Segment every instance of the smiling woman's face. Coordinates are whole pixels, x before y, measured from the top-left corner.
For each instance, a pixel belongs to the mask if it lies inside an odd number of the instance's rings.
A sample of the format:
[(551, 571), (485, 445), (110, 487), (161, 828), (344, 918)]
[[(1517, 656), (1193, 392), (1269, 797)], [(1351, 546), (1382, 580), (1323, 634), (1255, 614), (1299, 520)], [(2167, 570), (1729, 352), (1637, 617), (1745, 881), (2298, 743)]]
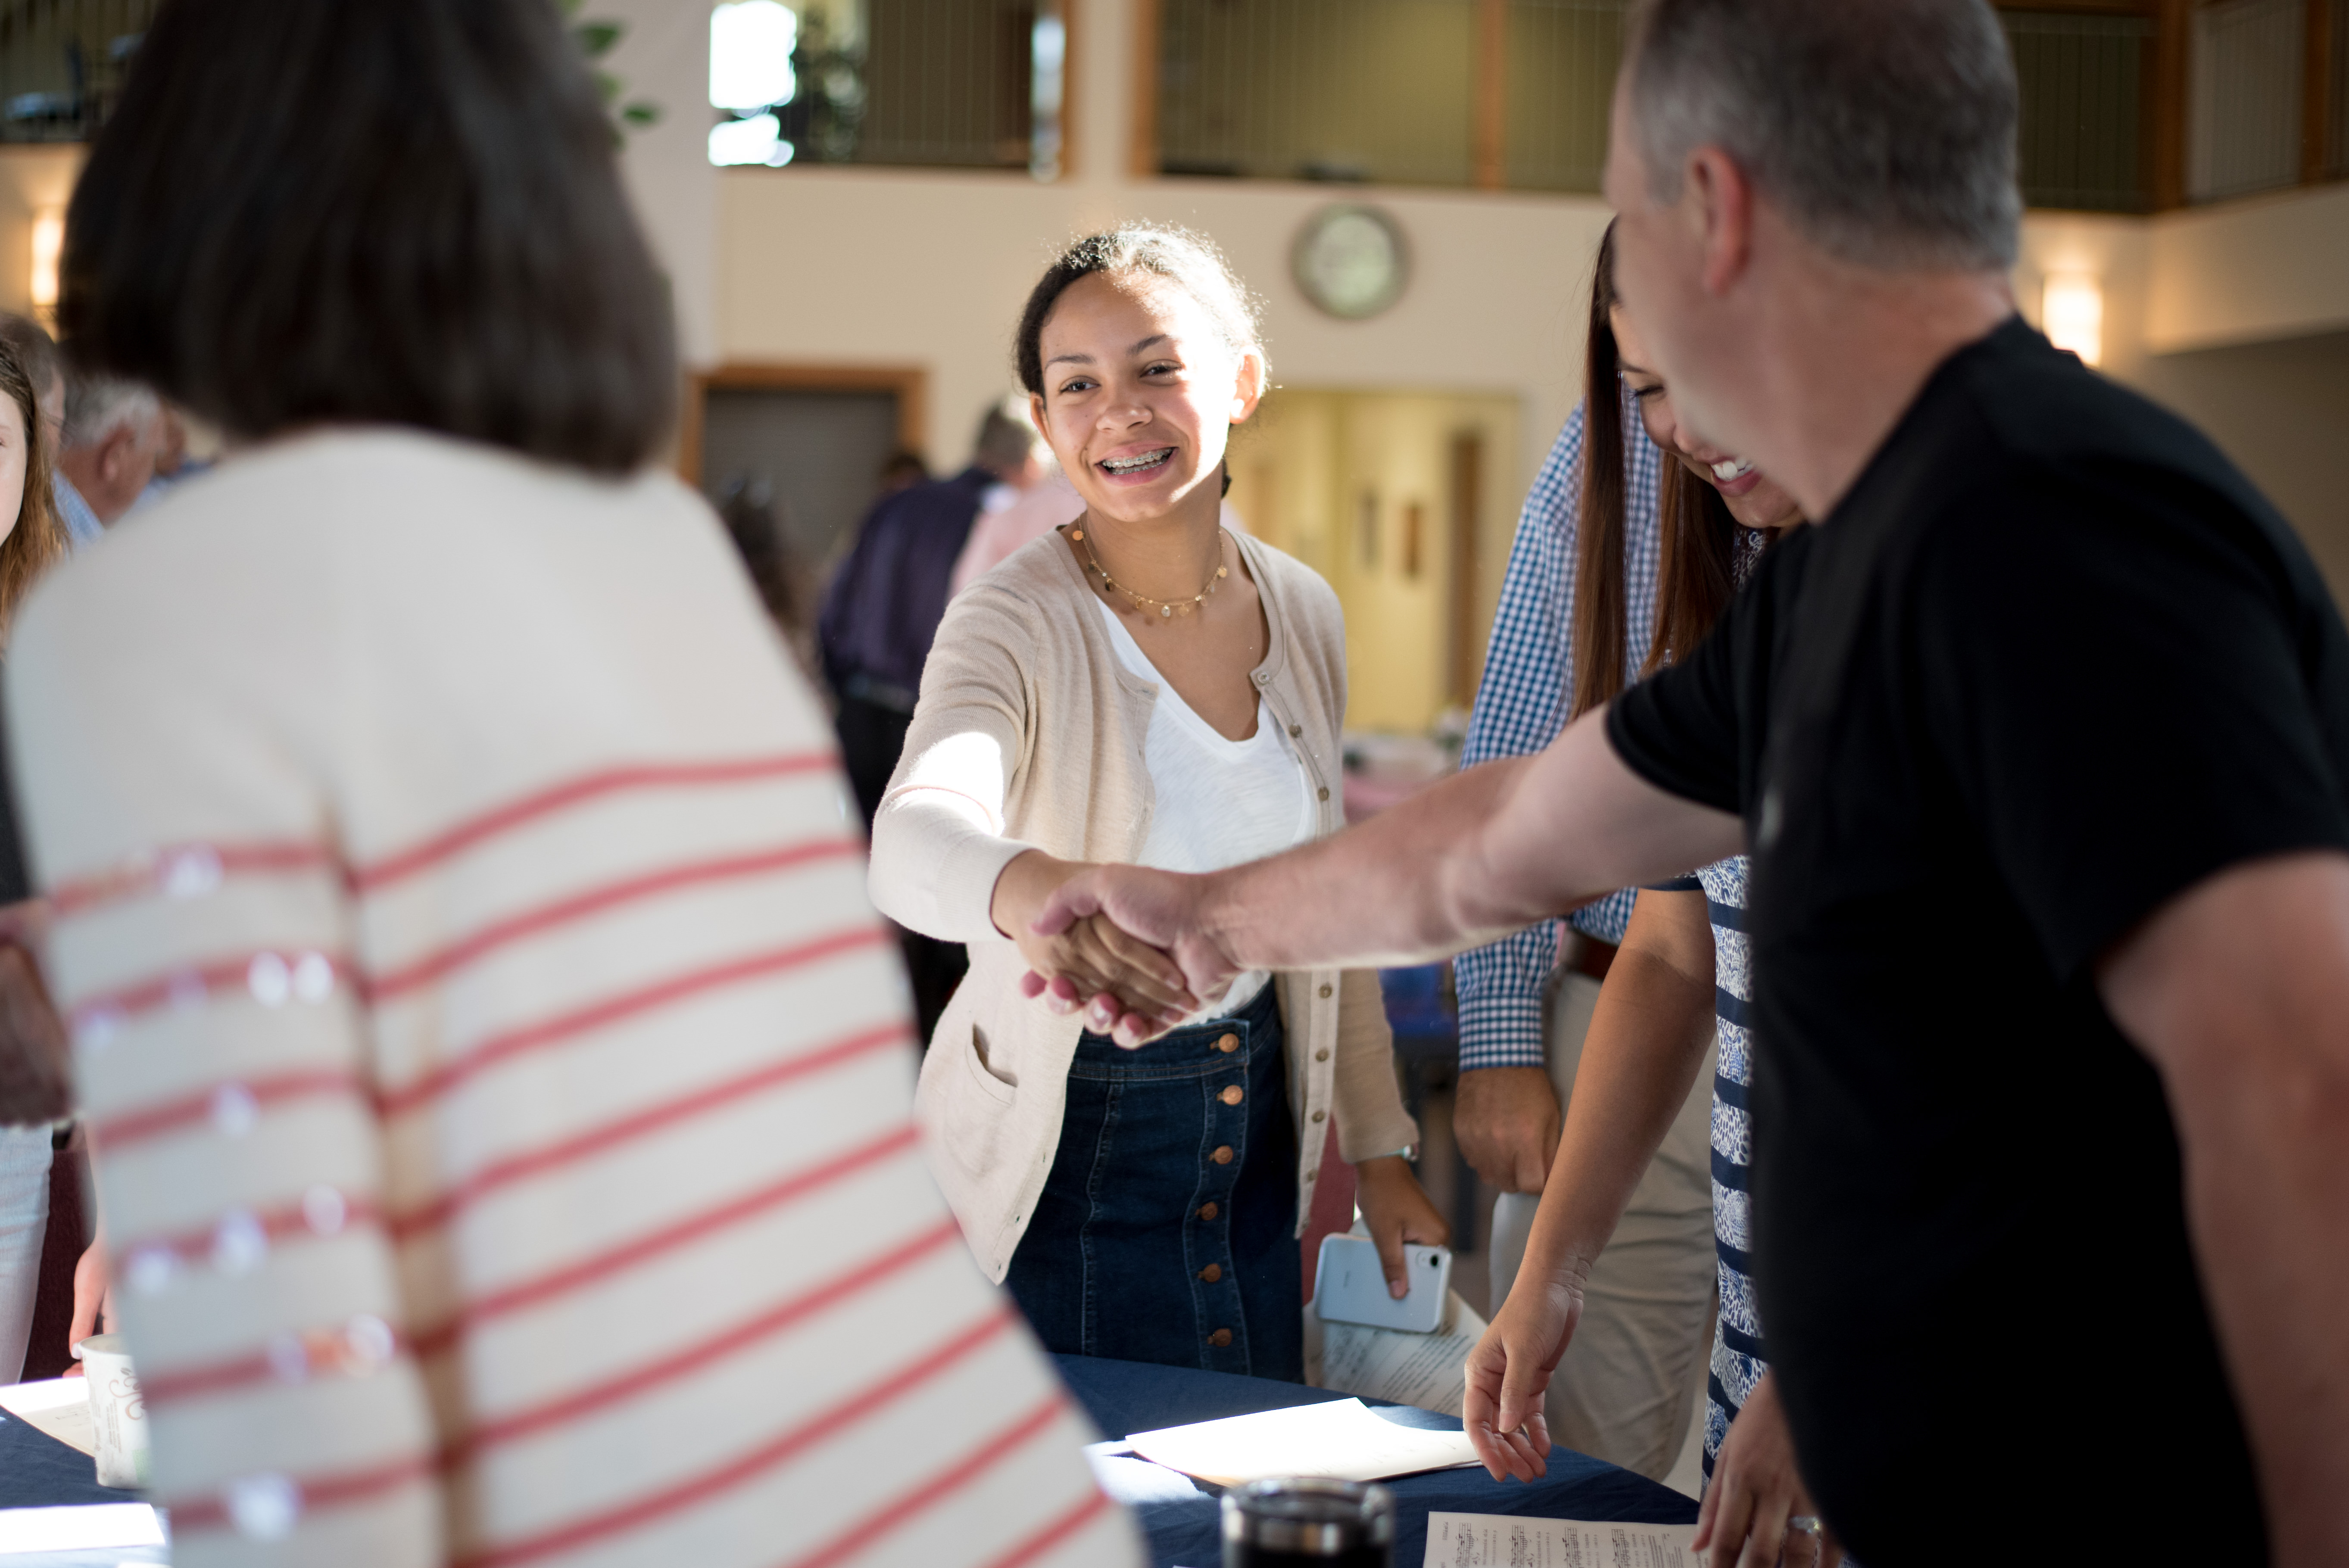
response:
[(21, 512), (28, 458), (26, 423), (23, 409), (15, 397), (0, 393), (0, 541), (5, 541), (16, 526)]
[(1164, 516), (1202, 490), (1219, 498), (1221, 466), (1230, 425), (1248, 418), (1262, 394), (1262, 356), (1232, 350), (1208, 312), (1178, 285), (1147, 273), (1115, 275), (1097, 273), (1080, 278), (1061, 294), (1043, 324), (1040, 338), (1044, 392), (1031, 401), (1037, 425), (1080, 495), (1098, 516), (1138, 521)]
[(1675, 455), (1685, 468), (1719, 491), (1734, 520), (1749, 528), (1780, 528), (1804, 521), (1795, 500), (1748, 462), (1699, 439), (1682, 424), (1661, 377), (1652, 368), (1645, 346), (1619, 306), (1609, 313), (1623, 377), (1637, 398), (1643, 423), (1651, 439), (1661, 449)]

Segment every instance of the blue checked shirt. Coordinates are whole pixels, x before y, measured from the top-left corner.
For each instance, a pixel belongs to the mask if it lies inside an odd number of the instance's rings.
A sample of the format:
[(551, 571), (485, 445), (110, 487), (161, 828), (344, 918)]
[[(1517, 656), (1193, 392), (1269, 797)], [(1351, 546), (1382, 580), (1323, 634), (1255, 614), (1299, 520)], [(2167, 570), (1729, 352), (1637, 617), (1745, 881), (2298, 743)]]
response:
[[(1535, 480), (1521, 513), (1462, 758), (1462, 766), (1540, 751), (1562, 731), (1574, 686), (1571, 635), (1585, 411), (1576, 407)], [(1461, 1069), (1544, 1065), (1542, 996), (1547, 977), (1557, 961), (1560, 937), (1555, 921), (1456, 958)], [(1653, 619), (1661, 527), (1658, 502), (1661, 454), (1646, 435), (1634, 400), (1625, 387), (1627, 669), (1636, 672), (1647, 655)], [(1620, 942), (1635, 894), (1625, 889), (1570, 916), (1574, 927), (1603, 941)]]

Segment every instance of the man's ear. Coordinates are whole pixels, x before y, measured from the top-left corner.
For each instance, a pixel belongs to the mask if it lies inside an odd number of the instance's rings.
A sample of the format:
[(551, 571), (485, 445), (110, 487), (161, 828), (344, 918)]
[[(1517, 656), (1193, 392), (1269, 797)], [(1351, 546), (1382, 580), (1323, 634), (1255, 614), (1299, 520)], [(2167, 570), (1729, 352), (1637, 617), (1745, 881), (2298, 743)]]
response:
[(1727, 294), (1744, 273), (1750, 260), (1754, 215), (1754, 190), (1746, 172), (1721, 148), (1704, 145), (1691, 152), (1683, 183), (1683, 206), (1702, 244), (1702, 287), (1713, 295)]
[(120, 423), (107, 434), (97, 448), (95, 468), (100, 479), (109, 484), (115, 481), (127, 470), (140, 435), (129, 423)]

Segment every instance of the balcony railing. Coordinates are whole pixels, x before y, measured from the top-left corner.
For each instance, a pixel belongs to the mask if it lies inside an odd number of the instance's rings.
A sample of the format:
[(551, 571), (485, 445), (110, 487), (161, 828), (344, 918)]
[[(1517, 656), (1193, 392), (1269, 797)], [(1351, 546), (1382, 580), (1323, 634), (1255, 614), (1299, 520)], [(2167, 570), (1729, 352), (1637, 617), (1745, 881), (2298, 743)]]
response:
[(2136, 212), (2150, 207), (2150, 147), (2146, 135), (2147, 85), (2158, 27), (2150, 17), (2007, 10), (2001, 14), (2016, 61), (2022, 108), (2018, 141), (2018, 176), (2027, 204), (2038, 207)]
[(0, 4), (0, 142), (78, 142), (95, 135), (119, 96), (127, 67), (160, 0), (6, 0)]

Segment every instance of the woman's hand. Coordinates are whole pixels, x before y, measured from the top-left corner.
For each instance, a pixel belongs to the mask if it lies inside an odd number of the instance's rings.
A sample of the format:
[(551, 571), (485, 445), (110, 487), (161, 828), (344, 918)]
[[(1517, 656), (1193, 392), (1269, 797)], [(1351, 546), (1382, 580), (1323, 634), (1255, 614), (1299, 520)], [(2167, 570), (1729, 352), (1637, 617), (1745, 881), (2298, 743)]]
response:
[(1039, 935), (1032, 928), (1038, 914), (1059, 885), (1089, 867), (1030, 851), (1012, 860), (998, 879), (990, 912), (997, 928), (1014, 941), (1031, 968), (1028, 994), (1062, 1016), (1083, 1009), (1087, 1026), (1130, 1047), (1172, 1026), (1198, 1007), (1172, 959), (1098, 915), (1078, 921), (1054, 935)]
[(1563, 1268), (1522, 1268), (1510, 1293), (1466, 1362), (1464, 1426), (1479, 1457), (1495, 1479), (1529, 1480), (1546, 1474), (1546, 1458), (1552, 1446), (1547, 1431), (1545, 1396), (1552, 1375), (1568, 1346), (1582, 1309), (1588, 1263), (1570, 1261)]
[(1775, 1386), (1775, 1373), (1765, 1372), (1732, 1423), (1723, 1440), (1701, 1511), (1692, 1547), (1705, 1555), (1707, 1568), (1774, 1568), (1785, 1549), (1789, 1568), (1811, 1563), (1826, 1565), (1840, 1562), (1843, 1549), (1822, 1527), (1814, 1558), (1800, 1541), (1789, 1551), (1788, 1519), (1817, 1514), (1797, 1470), (1789, 1427)]
[[(77, 1264), (74, 1274), (74, 1302), (68, 1334), (68, 1350), (91, 1335), (106, 1332), (111, 1327), (112, 1317), (109, 1270), (102, 1226)], [(79, 1376), (81, 1371), (78, 1357), (66, 1376)]]
[(1407, 1242), (1440, 1247), (1449, 1242), (1449, 1227), (1422, 1187), (1407, 1161), (1399, 1156), (1381, 1156), (1355, 1164), (1358, 1204), (1380, 1257), (1392, 1298), (1400, 1299), (1409, 1294), (1410, 1283), (1403, 1248)]

